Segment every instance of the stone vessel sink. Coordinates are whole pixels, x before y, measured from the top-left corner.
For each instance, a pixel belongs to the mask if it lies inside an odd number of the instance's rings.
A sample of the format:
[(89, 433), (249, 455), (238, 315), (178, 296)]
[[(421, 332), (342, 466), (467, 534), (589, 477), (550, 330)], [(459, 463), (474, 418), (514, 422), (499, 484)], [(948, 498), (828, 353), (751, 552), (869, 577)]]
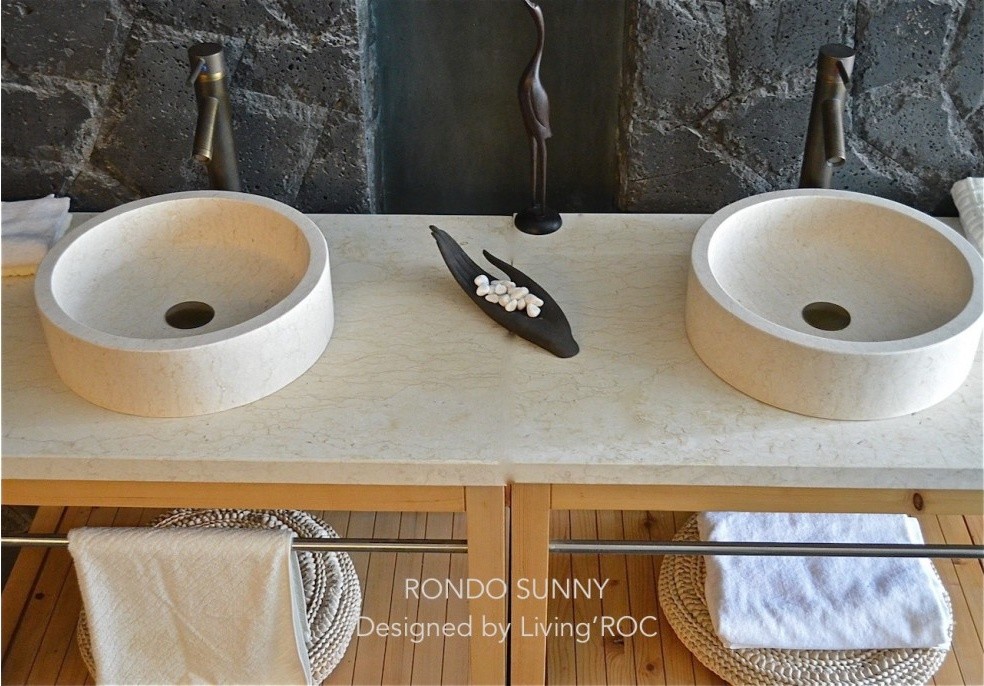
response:
[(919, 411), (944, 399), (964, 382), (979, 347), (982, 324), (982, 259), (970, 244), (945, 224), (903, 205), (867, 195), (842, 191), (805, 189), (768, 193), (739, 201), (712, 215), (698, 232), (692, 250), (686, 302), (686, 327), (691, 344), (704, 363), (719, 377), (747, 395), (780, 408), (807, 415), (838, 419), (871, 419), (892, 417)]
[(47, 343), (58, 374), (72, 390), (93, 403), (120, 412), (144, 416), (169, 417), (206, 414), (246, 404), (273, 393), (303, 374), (321, 356), (331, 335), (334, 319), (327, 245), (319, 229), (301, 213), (279, 202), (253, 195), (220, 191), (198, 191), (164, 195), (130, 203), (99, 215), (73, 231), (47, 254), (36, 275), (35, 295)]

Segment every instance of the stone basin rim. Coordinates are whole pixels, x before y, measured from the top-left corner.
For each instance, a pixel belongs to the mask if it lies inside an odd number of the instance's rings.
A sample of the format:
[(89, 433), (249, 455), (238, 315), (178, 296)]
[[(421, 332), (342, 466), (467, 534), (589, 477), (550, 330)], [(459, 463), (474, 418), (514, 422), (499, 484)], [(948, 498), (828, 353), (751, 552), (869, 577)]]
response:
[[(730, 204), (712, 215), (702, 224), (695, 237), (691, 253), (691, 271), (706, 292), (733, 316), (765, 334), (803, 347), (831, 353), (872, 356), (894, 354), (927, 349), (940, 344), (980, 324), (984, 314), (984, 296), (981, 291), (984, 280), (984, 261), (974, 247), (962, 235), (939, 220), (901, 203), (858, 192), (826, 189), (790, 189), (769, 192), (748, 197)], [(847, 200), (901, 213), (934, 231), (962, 255), (969, 271), (972, 283), (970, 295), (963, 307), (956, 315), (940, 327), (914, 336), (882, 341), (857, 341), (836, 339), (795, 330), (772, 321), (741, 304), (722, 287), (713, 274), (709, 260), (709, 247), (716, 231), (723, 223), (747, 208), (776, 200), (797, 197), (818, 197)]]
[[(275, 322), (302, 303), (324, 277), (328, 263), (328, 248), (323, 234), (312, 220), (299, 211), (281, 202), (261, 196), (231, 191), (209, 190), (205, 191), (185, 191), (158, 195), (130, 202), (100, 213), (74, 228), (45, 255), (35, 275), (34, 294), (40, 314), (56, 326), (75, 338), (93, 343), (104, 348), (123, 351), (148, 353), (193, 350), (224, 343), (247, 335)], [(262, 312), (243, 321), (221, 329), (171, 338), (152, 338), (125, 336), (100, 330), (79, 321), (67, 313), (58, 302), (51, 289), (52, 275), (59, 259), (80, 237), (123, 214), (152, 205), (189, 199), (201, 200), (214, 198), (256, 205), (281, 214), (293, 223), (306, 238), (309, 249), (308, 265), (298, 282), (285, 297)]]

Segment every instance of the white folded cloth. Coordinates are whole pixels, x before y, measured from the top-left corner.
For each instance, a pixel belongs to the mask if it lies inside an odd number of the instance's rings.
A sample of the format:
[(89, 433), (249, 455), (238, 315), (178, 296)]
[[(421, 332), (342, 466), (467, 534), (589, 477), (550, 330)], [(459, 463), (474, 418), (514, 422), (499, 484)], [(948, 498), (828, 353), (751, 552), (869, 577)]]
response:
[(979, 252), (984, 252), (982, 248), (982, 240), (984, 240), (984, 178), (974, 177), (961, 180), (955, 183), (950, 191), (959, 213), (964, 234)]
[(34, 274), (43, 257), (54, 243), (61, 238), (71, 222), (69, 211), (70, 199), (50, 196), (41, 199), (0, 203), (0, 223), (2, 227), (2, 250), (2, 276), (20, 276)]
[(74, 560), (88, 623), (97, 684), (310, 684), (312, 677), (304, 639), (307, 626), (299, 567), (290, 549), (291, 531), (259, 529), (143, 528), (82, 528), (69, 531), (69, 550)]
[[(951, 640), (952, 612), (946, 592), (929, 559), (818, 557), (707, 556), (705, 596), (713, 626), (726, 647), (810, 650), (836, 650), (947, 647)], [(921, 544), (923, 539), (916, 519), (902, 515), (705, 512), (697, 516), (701, 540), (721, 542), (862, 543)]]

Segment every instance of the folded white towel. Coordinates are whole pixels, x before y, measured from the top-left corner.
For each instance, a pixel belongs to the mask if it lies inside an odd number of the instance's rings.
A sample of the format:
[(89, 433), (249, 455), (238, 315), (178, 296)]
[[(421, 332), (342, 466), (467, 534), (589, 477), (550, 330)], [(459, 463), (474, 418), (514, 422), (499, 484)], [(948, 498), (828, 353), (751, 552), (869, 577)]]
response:
[(311, 683), (311, 671), (304, 642), (305, 612), (299, 569), (290, 549), (291, 532), (261, 529), (125, 528), (83, 528), (69, 531), (69, 549), (74, 559), (87, 616), (97, 682), (119, 684), (257, 684)]
[(59, 240), (69, 226), (71, 219), (69, 212), (70, 198), (57, 198), (50, 195), (41, 199), (0, 203), (0, 223), (2, 227), (2, 276), (17, 276), (34, 274), (43, 257), (54, 243)]
[[(948, 596), (929, 559), (811, 557), (707, 556), (705, 593), (712, 624), (727, 648), (758, 648), (835, 650), (948, 647), (953, 619)], [(901, 515), (817, 514), (706, 512), (697, 516), (700, 539), (710, 541), (922, 544), (923, 540), (917, 521)]]
[(982, 245), (984, 238), (984, 178), (977, 177), (960, 180), (953, 185), (951, 193), (959, 213), (964, 234), (979, 252), (984, 252)]

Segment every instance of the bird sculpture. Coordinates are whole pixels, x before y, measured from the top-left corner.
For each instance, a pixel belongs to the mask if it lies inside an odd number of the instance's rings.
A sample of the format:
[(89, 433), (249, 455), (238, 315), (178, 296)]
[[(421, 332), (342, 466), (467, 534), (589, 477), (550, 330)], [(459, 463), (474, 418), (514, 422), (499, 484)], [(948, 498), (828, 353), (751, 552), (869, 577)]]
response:
[(537, 41), (534, 53), (520, 79), (518, 90), (520, 108), (531, 147), (533, 204), (516, 215), (515, 224), (522, 231), (533, 234), (549, 234), (560, 228), (562, 223), (560, 214), (546, 207), (546, 182), (547, 156), (546, 141), (552, 134), (549, 122), (549, 100), (540, 78), (540, 70), (545, 40), (545, 24), (542, 10), (534, 0), (523, 0), (535, 23), (537, 34)]

